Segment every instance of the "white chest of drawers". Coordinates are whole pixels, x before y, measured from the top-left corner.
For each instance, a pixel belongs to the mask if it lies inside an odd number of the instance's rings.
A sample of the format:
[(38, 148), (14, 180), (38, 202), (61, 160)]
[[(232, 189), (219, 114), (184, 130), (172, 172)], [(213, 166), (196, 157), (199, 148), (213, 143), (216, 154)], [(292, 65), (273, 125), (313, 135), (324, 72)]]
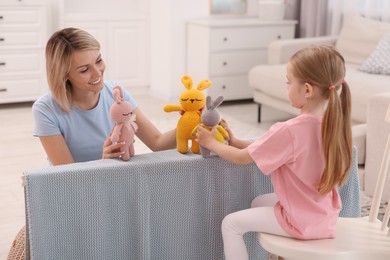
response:
[(32, 101), (39, 97), (46, 88), (46, 84), (44, 58), (44, 50), (47, 38), (47, 23), (46, 19), (47, 15), (46, 11), (45, 0), (5, 0), (0, 2), (0, 103), (6, 103)]
[(235, 19), (211, 19), (195, 20), (188, 22), (187, 27), (186, 73), (194, 78), (194, 84), (203, 79), (209, 79), (214, 83), (206, 92), (214, 98), (222, 94), (226, 100), (232, 100), (249, 99), (253, 98), (253, 91), (248, 84), (248, 73), (250, 69), (259, 64), (265, 64), (267, 61), (267, 50), (268, 44), (272, 41), (280, 39), (289, 39), (294, 38), (296, 21), (261, 21), (255, 18), (239, 18)]

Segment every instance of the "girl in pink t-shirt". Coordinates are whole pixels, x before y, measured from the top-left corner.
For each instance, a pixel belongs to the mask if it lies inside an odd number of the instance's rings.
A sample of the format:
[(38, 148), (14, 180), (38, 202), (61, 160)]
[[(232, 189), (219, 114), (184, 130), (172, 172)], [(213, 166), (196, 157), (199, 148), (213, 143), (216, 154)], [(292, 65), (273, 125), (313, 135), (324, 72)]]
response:
[(226, 260), (249, 259), (243, 237), (246, 232), (262, 232), (302, 239), (334, 238), (336, 222), (341, 208), (341, 203), (337, 188), (347, 180), (352, 160), (351, 106), (349, 85), (344, 81), (345, 71), (344, 59), (335, 48), (328, 46), (312, 46), (300, 50), (291, 57), (287, 65), (287, 74), (288, 96), (292, 106), (300, 109), (300, 115), (285, 122), (276, 123), (263, 135), (253, 143), (235, 138), (229, 129), (230, 139), (230, 146), (215, 141), (213, 133), (199, 127), (197, 133), (197, 140), (200, 144), (224, 159), (237, 164), (248, 164), (254, 162), (264, 174), (270, 174), (275, 193), (262, 195), (253, 199), (251, 208), (227, 215), (222, 222), (222, 233)]

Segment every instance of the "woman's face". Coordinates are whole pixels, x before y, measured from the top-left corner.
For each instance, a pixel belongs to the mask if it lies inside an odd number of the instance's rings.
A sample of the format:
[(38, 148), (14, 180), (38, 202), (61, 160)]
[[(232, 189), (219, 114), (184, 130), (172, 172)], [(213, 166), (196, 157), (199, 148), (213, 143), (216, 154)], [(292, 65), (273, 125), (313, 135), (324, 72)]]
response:
[(299, 81), (294, 75), (293, 73), (292, 66), (289, 62), (287, 65), (287, 76), (286, 74), (287, 80), (288, 95), (291, 105), (296, 108), (300, 109), (305, 105), (307, 101), (305, 97), (306, 93), (306, 91), (305, 84), (300, 82)]
[(100, 92), (103, 87), (103, 76), (105, 68), (105, 64), (101, 57), (100, 50), (76, 50), (72, 52), (71, 59), (71, 65), (70, 70), (68, 74), (68, 79), (71, 83), (72, 87), (72, 91), (84, 93), (89, 92)]

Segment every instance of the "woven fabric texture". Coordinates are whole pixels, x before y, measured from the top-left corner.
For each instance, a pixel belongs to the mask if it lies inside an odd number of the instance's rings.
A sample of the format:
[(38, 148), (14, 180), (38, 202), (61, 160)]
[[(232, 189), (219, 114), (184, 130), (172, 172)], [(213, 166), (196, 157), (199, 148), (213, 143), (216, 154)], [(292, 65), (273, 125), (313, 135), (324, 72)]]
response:
[[(104, 160), (45, 168), (26, 172), (26, 184), (25, 188), (26, 200), (27, 241), (26, 246), (28, 259), (107, 259), (165, 260), (180, 259), (223, 259), (223, 247), (220, 227), (222, 220), (227, 214), (250, 207), (251, 200), (258, 195), (273, 192), (269, 177), (262, 174), (254, 164), (243, 166), (234, 165), (215, 156), (208, 158), (191, 154), (183, 155), (174, 150), (138, 155), (125, 162), (118, 160)], [(343, 202), (342, 216), (356, 217), (360, 215), (359, 187), (356, 158), (348, 183), (340, 191)], [(268, 254), (257, 242), (255, 233), (249, 233), (244, 236), (251, 259), (267, 259)]]

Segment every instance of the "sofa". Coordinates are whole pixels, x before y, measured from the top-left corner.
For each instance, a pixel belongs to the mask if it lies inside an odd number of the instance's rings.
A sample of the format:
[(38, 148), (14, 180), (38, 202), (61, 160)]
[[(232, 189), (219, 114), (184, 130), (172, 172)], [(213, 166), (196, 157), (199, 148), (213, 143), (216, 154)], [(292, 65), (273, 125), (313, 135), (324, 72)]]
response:
[(298, 50), (309, 45), (326, 44), (335, 45), (344, 57), (346, 64), (346, 75), (345, 79), (350, 85), (352, 97), (352, 119), (354, 123), (365, 123), (367, 119), (367, 109), (369, 97), (376, 94), (390, 91), (390, 23), (385, 23), (368, 19), (357, 15), (345, 17), (342, 28), (338, 36), (330, 36), (311, 38), (304, 38), (274, 41), (270, 43), (268, 51), (268, 64), (264, 65), (259, 65), (251, 69), (249, 73), (249, 84), (254, 90), (254, 100), (259, 106), (258, 122), (261, 120), (261, 105), (273, 107), (296, 116), (300, 111), (292, 107), (289, 102), (286, 89), (286, 64), (289, 58)]
[[(385, 147), (390, 133), (390, 124), (385, 121), (385, 116), (390, 103), (390, 92), (385, 93), (376, 94), (369, 97), (367, 113), (367, 122), (364, 124), (353, 125), (353, 141), (358, 150), (359, 172), (359, 176), (361, 187), (365, 194), (372, 197), (374, 191), (379, 172), (384, 154)], [(385, 188), (383, 192), (382, 198), (386, 203), (390, 198), (390, 189)], [(388, 177), (385, 183), (385, 187), (390, 187), (390, 177)]]
[[(339, 35), (322, 37), (274, 41), (269, 45), (267, 65), (259, 65), (251, 69), (249, 73), (249, 84), (254, 90), (254, 100), (258, 105), (258, 121), (261, 122), (261, 105), (269, 106), (295, 115), (299, 113), (298, 109), (291, 107), (288, 98), (286, 88), (286, 64), (289, 58), (299, 49), (314, 44), (328, 44), (335, 45), (344, 56), (346, 68), (346, 80), (351, 88), (352, 102), (353, 140), (358, 150), (358, 159), (361, 188), (368, 196), (372, 195), (374, 189), (390, 127), (384, 120), (385, 113), (390, 102), (390, 24), (372, 20), (358, 16), (349, 16), (345, 19)], [(383, 194), (385, 199), (390, 199), (390, 190), (386, 189)], [(387, 179), (386, 186), (390, 186), (390, 178)]]

